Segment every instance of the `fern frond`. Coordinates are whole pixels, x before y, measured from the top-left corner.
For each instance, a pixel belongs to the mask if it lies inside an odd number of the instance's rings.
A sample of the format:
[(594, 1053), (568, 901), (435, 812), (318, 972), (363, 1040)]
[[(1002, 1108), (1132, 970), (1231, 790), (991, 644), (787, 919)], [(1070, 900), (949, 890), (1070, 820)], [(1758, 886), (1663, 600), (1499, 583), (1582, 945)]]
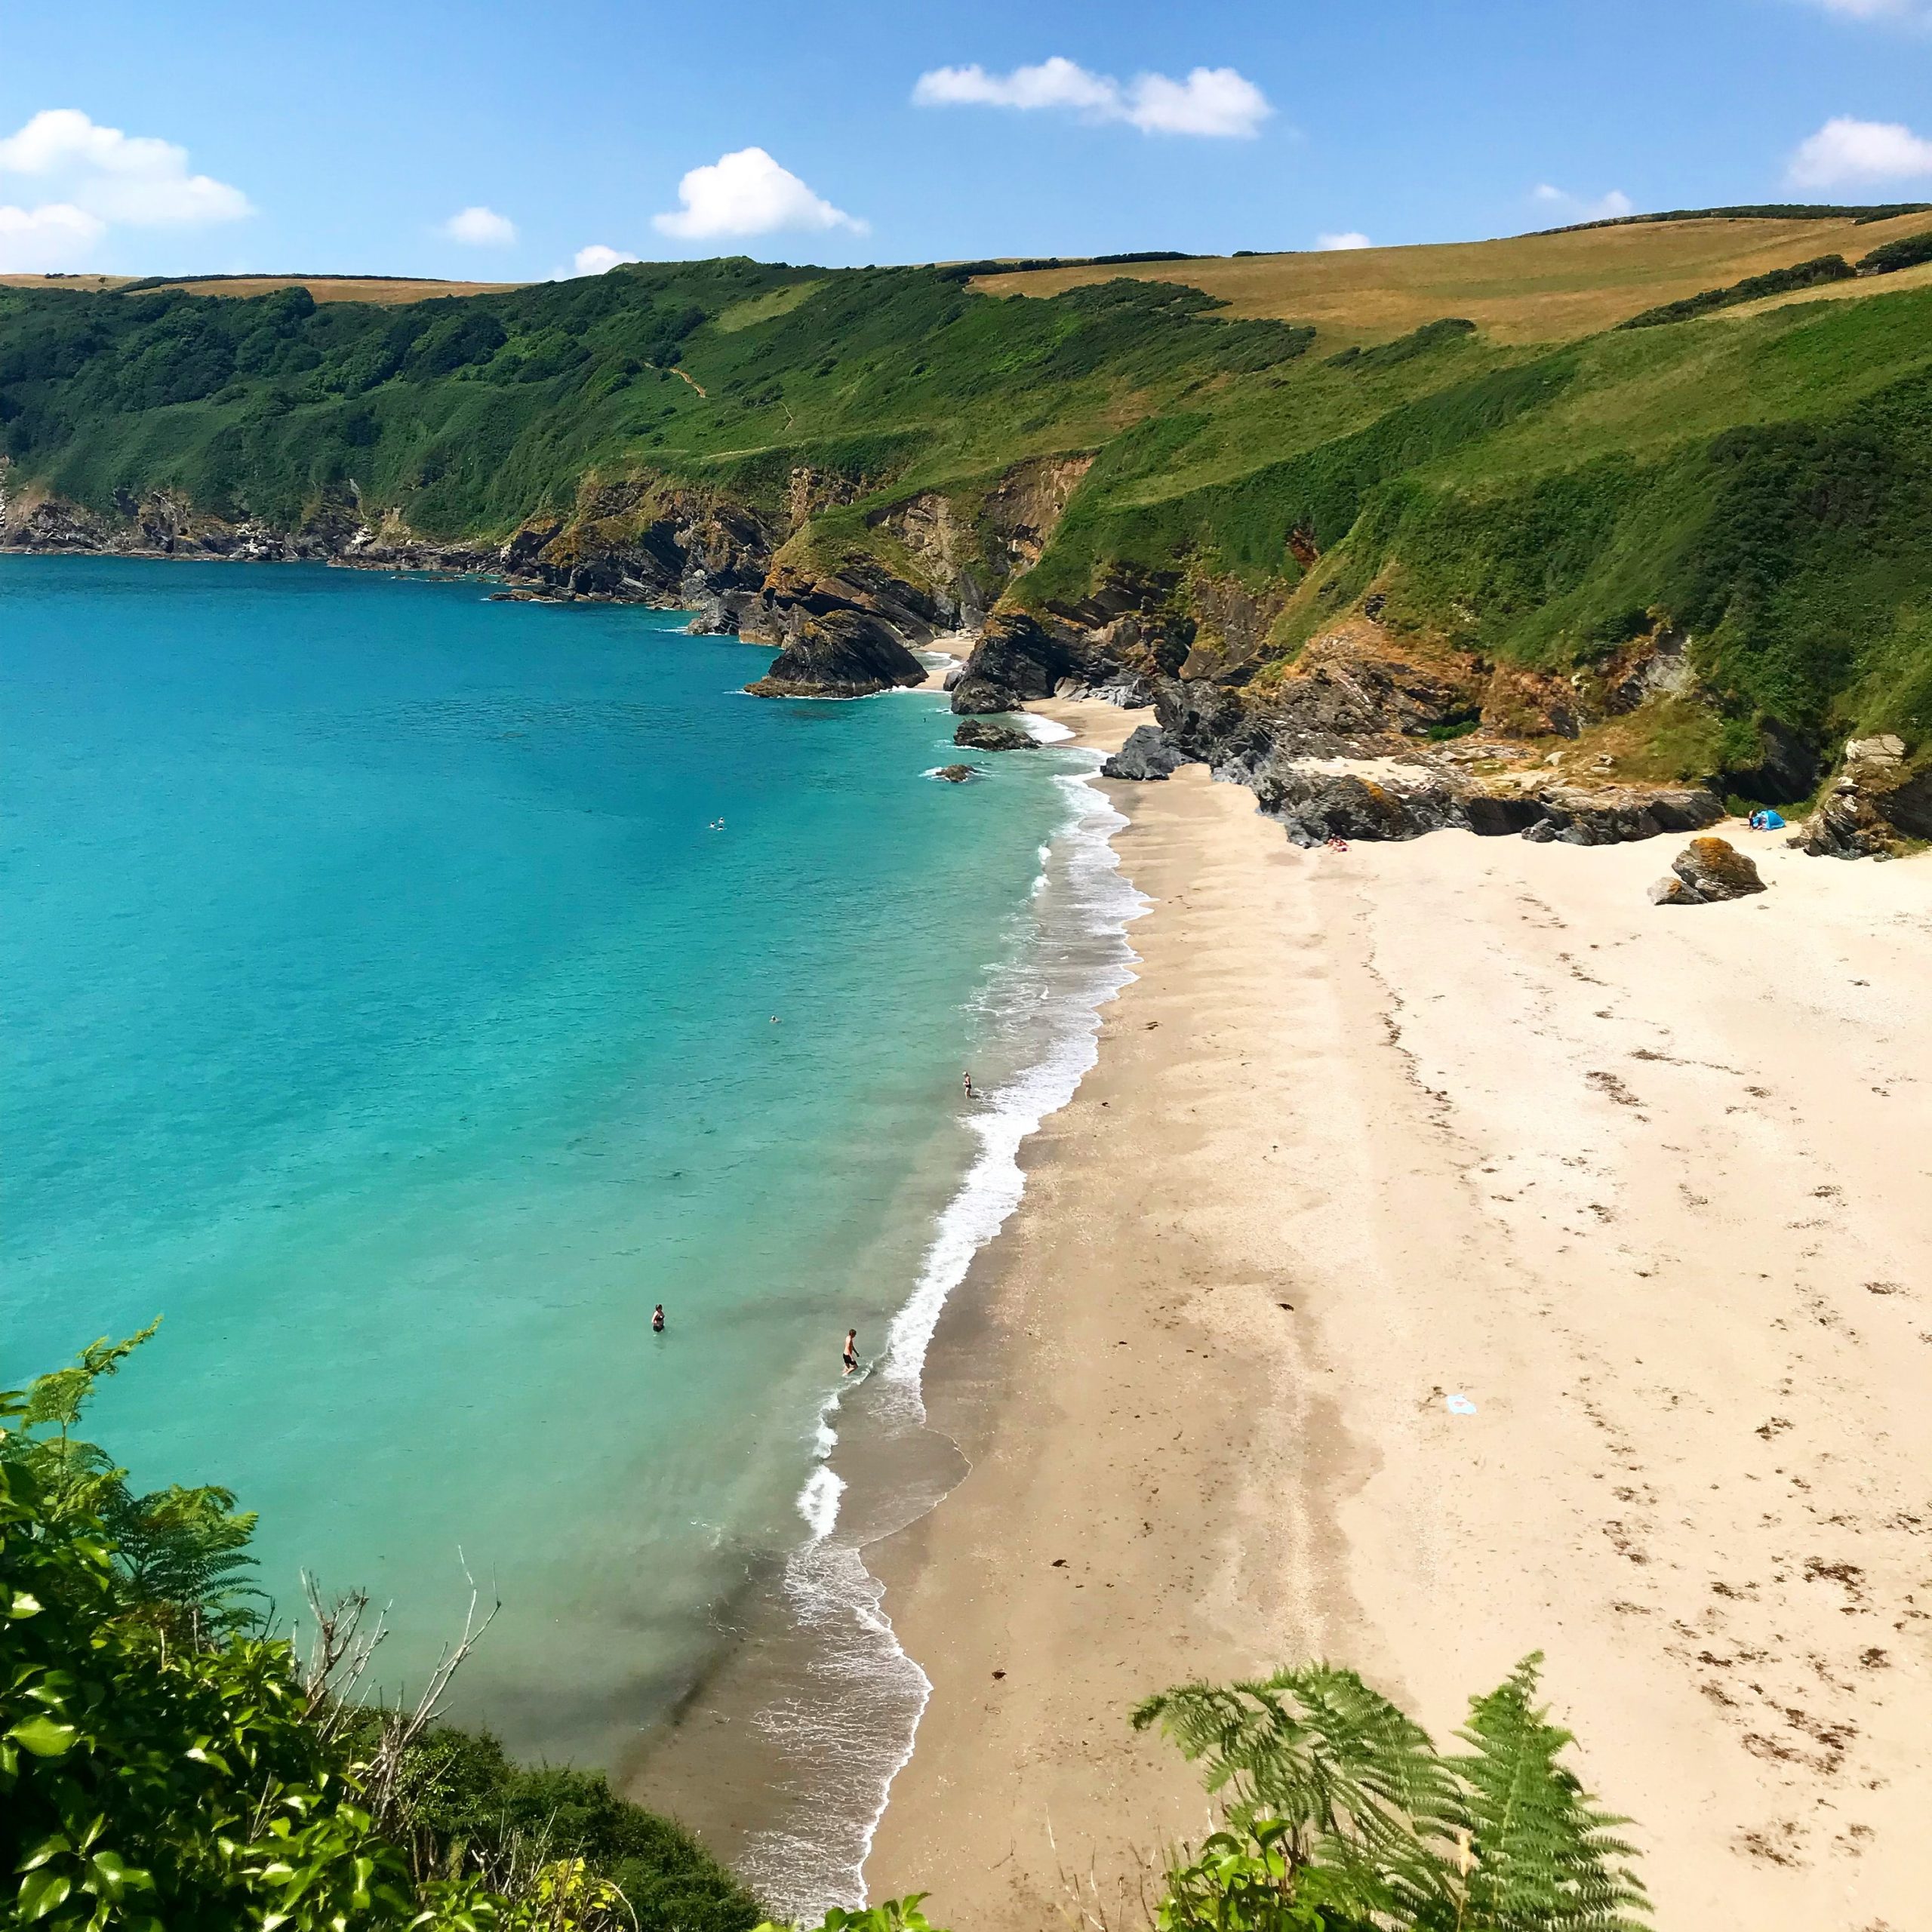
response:
[(137, 1602), (188, 1610), (214, 1628), (240, 1628), (251, 1621), (245, 1600), (262, 1598), (264, 1593), (243, 1580), (256, 1561), (245, 1552), (257, 1521), (256, 1512), (238, 1510), (233, 1493), (217, 1486), (176, 1487), (137, 1497), (122, 1489), (103, 1516), (116, 1540), (131, 1598)]
[(1454, 1780), (1423, 1729), (1352, 1672), (1318, 1663), (1233, 1686), (1186, 1685), (1147, 1700), (1133, 1713), (1137, 1729), (1158, 1724), (1190, 1760), (1204, 1763), (1208, 1789), (1223, 1794), (1230, 1818), (1244, 1828), (1263, 1817), (1281, 1822), (1294, 1864), (1327, 1872), (1367, 1898), (1392, 1896), (1417, 1909), (1448, 1896), (1448, 1871), (1430, 1841), (1446, 1837), (1461, 1816)]
[(1475, 1860), (1468, 1881), (1465, 1923), (1484, 1932), (1645, 1932), (1649, 1901), (1628, 1863), (1637, 1854), (1617, 1829), (1629, 1821), (1597, 1808), (1574, 1774), (1557, 1761), (1574, 1739), (1534, 1703), (1540, 1654), (1524, 1659), (1495, 1691), (1472, 1700), (1469, 1723), (1460, 1734), (1473, 1749), (1451, 1759), (1465, 1786)]

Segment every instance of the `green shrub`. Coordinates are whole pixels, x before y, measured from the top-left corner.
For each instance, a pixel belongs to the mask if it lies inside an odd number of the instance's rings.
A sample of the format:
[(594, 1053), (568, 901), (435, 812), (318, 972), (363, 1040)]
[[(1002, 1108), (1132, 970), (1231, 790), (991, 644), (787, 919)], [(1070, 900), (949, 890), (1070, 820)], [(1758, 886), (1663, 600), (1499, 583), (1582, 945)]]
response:
[(9, 1923), (44, 1924), (50, 1932), (159, 1932), (178, 1924), (217, 1932), (279, 1926), (302, 1932), (749, 1932), (763, 1912), (749, 1893), (676, 1826), (616, 1797), (601, 1774), (513, 1765), (494, 1738), (440, 1727), (406, 1744), (394, 1780), (371, 1780), (383, 1719), (334, 1703), (330, 1681), (301, 1669), (290, 1645), (262, 1630), (241, 1574), (253, 1521), (223, 1490), (175, 1488), (137, 1497), (106, 1454), (73, 1435), (87, 1398), (145, 1337), (85, 1349), (75, 1366), (0, 1396), (0, 1868), (12, 1893)]
[(1743, 279), (1728, 287), (1703, 291), (1699, 294), (1646, 310), (1617, 325), (1625, 330), (1644, 328), (1680, 321), (1771, 295), (1787, 293), (1854, 278), (1858, 272), (1841, 256), (1833, 254)]
[(1932, 260), (1932, 228), (1919, 234), (1895, 240), (1869, 252), (1857, 263), (1857, 272), (1860, 276), (1887, 274)]

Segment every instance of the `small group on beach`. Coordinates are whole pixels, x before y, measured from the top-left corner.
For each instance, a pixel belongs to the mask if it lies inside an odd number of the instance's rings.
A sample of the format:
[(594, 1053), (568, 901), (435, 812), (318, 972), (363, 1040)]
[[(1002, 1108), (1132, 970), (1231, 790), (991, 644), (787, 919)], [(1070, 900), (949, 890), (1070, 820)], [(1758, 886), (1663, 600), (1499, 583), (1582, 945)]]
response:
[(1749, 815), (1747, 822), (1749, 829), (1758, 831), (1771, 831), (1785, 829), (1787, 823), (1778, 812), (1769, 807), (1753, 811)]

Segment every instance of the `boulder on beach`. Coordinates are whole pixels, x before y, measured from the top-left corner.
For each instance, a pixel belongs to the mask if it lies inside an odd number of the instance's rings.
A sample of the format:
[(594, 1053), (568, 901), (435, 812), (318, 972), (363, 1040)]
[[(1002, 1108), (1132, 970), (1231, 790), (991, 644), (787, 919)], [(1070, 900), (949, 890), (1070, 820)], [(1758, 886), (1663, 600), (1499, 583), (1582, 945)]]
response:
[(953, 741), (955, 746), (992, 752), (1038, 749), (1040, 742), (1024, 730), (991, 722), (983, 717), (977, 715), (967, 718), (956, 729)]
[(1672, 872), (1649, 888), (1649, 899), (1654, 904), (1687, 905), (1717, 903), (1748, 896), (1767, 889), (1754, 861), (1724, 838), (1709, 835), (1694, 838), (1672, 863)]
[(1165, 780), (1181, 765), (1189, 761), (1183, 753), (1169, 743), (1160, 727), (1143, 725), (1132, 732), (1118, 749), (1103, 763), (1102, 776), (1139, 781)]

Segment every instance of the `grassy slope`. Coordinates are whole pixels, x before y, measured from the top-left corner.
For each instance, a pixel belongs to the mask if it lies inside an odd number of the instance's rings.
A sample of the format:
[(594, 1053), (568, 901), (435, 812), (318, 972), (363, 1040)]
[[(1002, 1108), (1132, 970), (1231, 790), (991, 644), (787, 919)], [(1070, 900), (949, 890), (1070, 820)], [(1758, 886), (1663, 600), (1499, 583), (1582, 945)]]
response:
[[(292, 523), (355, 484), (364, 511), (394, 509), (423, 534), (499, 537), (539, 508), (568, 509), (586, 472), (653, 474), (705, 483), (777, 512), (798, 465), (841, 473), (867, 493), (794, 540), (803, 561), (863, 546), (914, 568), (875, 522), (878, 511), (922, 489), (943, 489), (964, 509), (1020, 458), (1086, 450), (1099, 457), (1020, 600), (1070, 601), (1117, 561), (1242, 581), (1272, 595), (1281, 653), (1375, 587), (1398, 626), (1561, 668), (1611, 650), (1659, 608), (1690, 626), (1740, 733), (1760, 712), (1815, 735), (1884, 726), (1922, 740), (1932, 724), (1932, 292), (1915, 274), (1856, 284), (1861, 300), (1804, 300), (1638, 332), (1519, 340), (1524, 317), (1572, 332), (1584, 295), (1596, 329), (1657, 301), (1837, 246), (1863, 251), (1932, 217), (1875, 223), (1693, 222), (1487, 245), (1220, 265), (1330, 277), (1324, 300), (1361, 303), (1355, 329), (1330, 328), (1315, 288), (1287, 315), (1323, 322), (1319, 334), (1203, 304), (1174, 282), (1214, 280), (1206, 264), (1161, 264), (1038, 300), (989, 299), (933, 270), (820, 271), (727, 262), (620, 269), (602, 278), (400, 306), (150, 293), (0, 292), (0, 418), (20, 478), (101, 509), (121, 490), (171, 485), (208, 508)], [(1474, 275), (1515, 316), (1479, 330), (1424, 328), (1386, 340), (1390, 320), (1477, 312)], [(1305, 574), (1287, 552), (1298, 527), (1322, 552)], [(1460, 281), (1423, 257), (1481, 257)], [(997, 283), (1052, 285), (1065, 269)]]

